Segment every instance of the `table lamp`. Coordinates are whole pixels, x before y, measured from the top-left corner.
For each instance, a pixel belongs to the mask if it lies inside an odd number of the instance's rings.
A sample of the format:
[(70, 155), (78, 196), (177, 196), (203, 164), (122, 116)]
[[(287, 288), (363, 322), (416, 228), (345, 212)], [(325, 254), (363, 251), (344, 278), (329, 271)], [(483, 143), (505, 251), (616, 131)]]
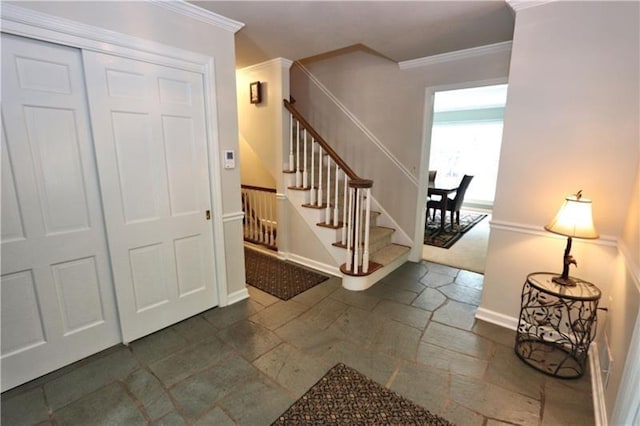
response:
[(581, 190), (574, 194), (567, 196), (563, 204), (553, 219), (544, 227), (547, 231), (568, 237), (563, 260), (563, 268), (562, 275), (558, 277), (554, 277), (552, 281), (563, 286), (576, 286), (575, 281), (569, 277), (569, 265), (573, 263), (577, 267), (577, 263), (570, 253), (572, 242), (572, 238), (595, 239), (599, 237), (594, 225), (592, 215), (592, 205), (591, 201), (582, 197), (582, 192)]

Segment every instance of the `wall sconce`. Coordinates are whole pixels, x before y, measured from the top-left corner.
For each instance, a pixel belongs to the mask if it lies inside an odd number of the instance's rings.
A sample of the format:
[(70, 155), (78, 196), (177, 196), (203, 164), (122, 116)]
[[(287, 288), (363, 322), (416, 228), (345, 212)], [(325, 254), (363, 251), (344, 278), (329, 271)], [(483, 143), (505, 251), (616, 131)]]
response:
[(558, 277), (554, 277), (552, 281), (560, 285), (567, 286), (576, 286), (575, 281), (569, 277), (569, 265), (573, 264), (577, 266), (577, 263), (570, 253), (573, 238), (593, 239), (600, 238), (594, 226), (592, 215), (592, 205), (591, 201), (582, 197), (582, 192), (580, 189), (576, 194), (565, 197), (565, 201), (554, 218), (548, 224), (544, 226), (545, 230), (568, 237), (563, 259), (563, 268), (562, 275)]
[(261, 103), (262, 99), (262, 95), (261, 91), (262, 85), (260, 81), (258, 81), (250, 83), (250, 103), (253, 104), (257, 104)]

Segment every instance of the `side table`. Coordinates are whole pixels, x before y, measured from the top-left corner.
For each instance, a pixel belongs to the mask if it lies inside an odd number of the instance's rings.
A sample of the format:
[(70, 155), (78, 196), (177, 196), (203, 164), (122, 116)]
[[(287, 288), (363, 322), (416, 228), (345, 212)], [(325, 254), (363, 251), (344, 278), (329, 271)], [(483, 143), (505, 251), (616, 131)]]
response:
[(546, 374), (561, 378), (580, 378), (585, 372), (589, 346), (595, 337), (597, 326), (597, 310), (601, 292), (594, 284), (573, 277), (577, 282), (576, 286), (570, 287), (554, 283), (552, 279), (557, 273), (537, 272), (528, 275), (522, 290), (521, 307), (515, 345), (515, 352), (520, 359), (532, 367)]

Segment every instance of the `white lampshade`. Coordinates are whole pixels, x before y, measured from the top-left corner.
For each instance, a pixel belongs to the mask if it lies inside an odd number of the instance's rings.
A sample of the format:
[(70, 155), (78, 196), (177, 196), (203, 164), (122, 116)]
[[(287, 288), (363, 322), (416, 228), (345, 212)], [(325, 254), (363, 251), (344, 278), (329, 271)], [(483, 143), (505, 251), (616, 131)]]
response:
[(568, 196), (556, 215), (544, 228), (548, 231), (565, 236), (586, 239), (595, 239), (599, 237), (598, 233), (595, 228), (592, 215), (592, 204), (590, 200), (581, 197), (581, 190), (577, 194)]

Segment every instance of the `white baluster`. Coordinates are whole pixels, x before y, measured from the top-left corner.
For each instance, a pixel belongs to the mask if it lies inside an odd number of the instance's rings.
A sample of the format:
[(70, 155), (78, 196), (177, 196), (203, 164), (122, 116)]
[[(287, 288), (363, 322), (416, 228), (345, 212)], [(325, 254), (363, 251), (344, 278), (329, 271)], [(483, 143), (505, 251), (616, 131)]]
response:
[(242, 189), (242, 205), (244, 216), (243, 231), (243, 235), (245, 239), (247, 236), (247, 231), (248, 219), (246, 201), (247, 196), (246, 194), (246, 190)]
[(363, 255), (363, 273), (367, 273), (369, 266), (369, 248), (370, 226), (370, 215), (371, 203), (370, 188), (367, 188), (365, 192), (366, 203), (365, 212), (364, 242)]
[(296, 174), (296, 187), (300, 187), (302, 182), (301, 168), (300, 163), (300, 140), (299, 121), (296, 121), (296, 168), (295, 166)]
[(259, 223), (260, 241), (261, 243), (265, 243), (266, 241), (265, 219), (266, 215), (266, 193), (261, 191), (260, 194), (260, 212), (258, 222)]
[(358, 271), (360, 252), (359, 248), (360, 242), (360, 237), (359, 239), (360, 231), (360, 213), (359, 215), (360, 207), (360, 192), (359, 188), (355, 188), (355, 203), (354, 226), (354, 263), (353, 270), (357, 275)]
[(294, 170), (294, 164), (293, 143), (293, 131), (294, 133), (293, 125), (293, 116), (290, 112), (290, 136), (289, 157), (289, 163), (288, 170), (290, 171)]
[(251, 190), (248, 193), (248, 204), (249, 210), (248, 210), (250, 223), (250, 227), (249, 234), (250, 232), (250, 237), (252, 240), (255, 239), (255, 235), (254, 206), (254, 192), (255, 191)]
[(304, 131), (304, 136), (303, 141), (304, 139), (303, 160), (303, 180), (302, 187), (307, 188), (308, 184), (308, 180), (307, 159), (307, 130), (306, 128), (302, 131)]
[(311, 185), (310, 192), (310, 204), (313, 205), (316, 203), (317, 188), (315, 188), (315, 155), (316, 145), (315, 138), (312, 137), (311, 152), (311, 180), (310, 187)]
[(331, 157), (327, 155), (327, 169), (326, 176), (327, 174), (326, 193), (326, 197), (325, 220), (325, 224), (331, 224), (331, 185), (330, 181), (331, 175)]
[(348, 215), (347, 205), (348, 179), (345, 172), (344, 174), (344, 182), (343, 217), (343, 224), (341, 232), (341, 243), (344, 244), (346, 243), (347, 225), (347, 213)]
[(349, 187), (348, 215), (347, 224), (346, 222), (347, 230), (347, 255), (346, 266), (348, 271), (351, 271), (352, 267), (353, 252), (352, 247), (352, 233), (353, 229), (352, 227), (353, 207), (354, 189)]
[(322, 166), (323, 158), (323, 150), (321, 145), (319, 146), (318, 159), (319, 164), (318, 171), (319, 169), (318, 186), (317, 203), (317, 207), (321, 207), (322, 206), (323, 194), (323, 164)]
[(338, 192), (339, 186), (339, 172), (340, 170), (337, 163), (336, 162), (335, 173), (335, 185), (334, 204), (333, 221), (333, 225), (337, 227), (338, 226), (339, 216), (339, 190)]
[(276, 244), (276, 240), (275, 242), (276, 234), (276, 220), (274, 211), (275, 209), (275, 204), (276, 200), (275, 195), (274, 193), (271, 193), (270, 204), (270, 245), (274, 246), (275, 248)]
[(252, 205), (251, 210), (252, 208), (253, 222), (253, 228), (254, 232), (253, 235), (253, 239), (257, 241), (259, 240), (258, 213), (258, 206), (259, 204), (258, 195), (257, 191), (252, 191)]

